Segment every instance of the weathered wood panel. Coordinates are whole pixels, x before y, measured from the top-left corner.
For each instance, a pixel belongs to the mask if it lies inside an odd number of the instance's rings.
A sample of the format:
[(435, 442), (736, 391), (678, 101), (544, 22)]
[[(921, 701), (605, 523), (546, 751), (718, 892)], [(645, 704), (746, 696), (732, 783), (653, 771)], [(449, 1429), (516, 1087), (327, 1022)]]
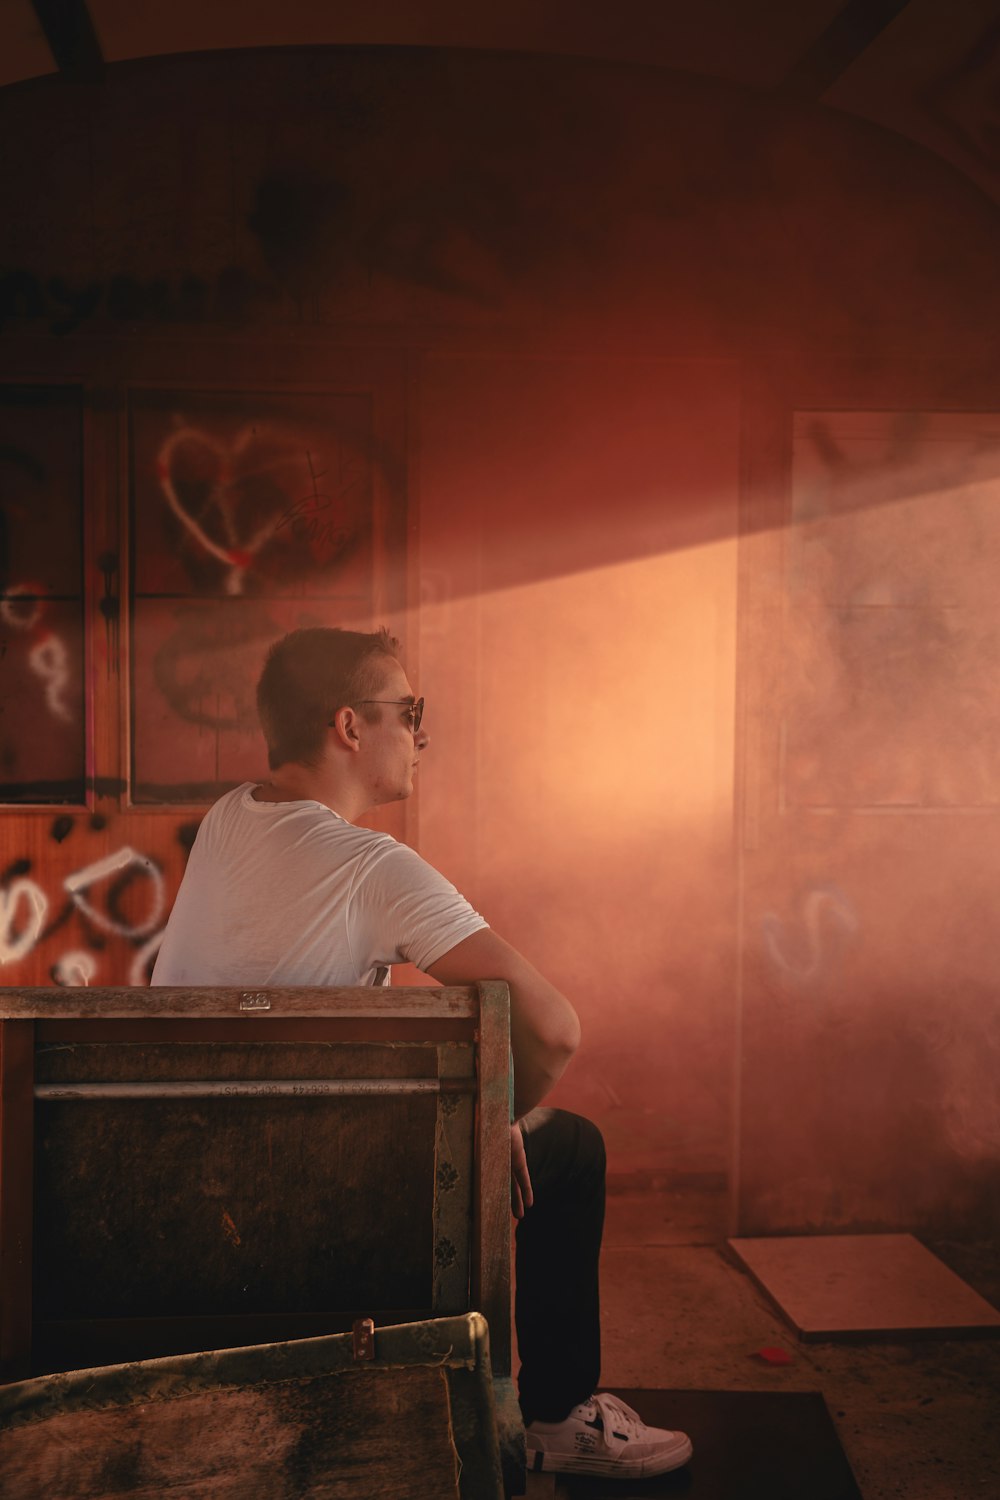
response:
[(153, 1317), (430, 1306), (435, 1098), (431, 1096), (342, 1098), (328, 1096), (256, 1099), (47, 1101), (38, 1105), (35, 1193), (35, 1306), (38, 1319)]
[(181, 1488), (188, 1500), (243, 1500), (248, 1495), (284, 1500), (294, 1496), (348, 1500), (361, 1496), (421, 1500), (457, 1500), (459, 1490), (448, 1416), (447, 1379), (444, 1371), (417, 1369), (328, 1376), (303, 1384), (290, 1382), (251, 1391), (232, 1390), (191, 1395), (155, 1406), (155, 1420), (139, 1421), (134, 1407), (93, 1414), (65, 1414), (21, 1432), (16, 1450), (5, 1456), (5, 1485), (23, 1500), (73, 1496), (73, 1500), (105, 1500), (111, 1496), (152, 1497)]
[[(433, 1266), (433, 1309), (438, 1315), (460, 1311), (469, 1306), (470, 1284), (470, 1256), (463, 1252), (469, 1238), (469, 1226), (472, 1219), (475, 1099), (470, 1095), (443, 1094), (437, 1101), (435, 1128)], [(465, 1071), (468, 1059), (455, 1047), (440, 1047), (437, 1053), (438, 1070), (442, 1079), (458, 1083)]]
[(131, 1018), (143, 1019), (221, 1017), (248, 1018), (261, 1015), (403, 1019), (417, 1016), (431, 1020), (474, 1017), (479, 1009), (475, 991), (468, 987), (356, 988), (272, 988), (254, 991), (236, 987), (143, 989), (132, 987), (64, 991), (34, 988), (9, 988), (0, 992), (0, 1019), (56, 1018), (65, 1017), (92, 1019)]
[[(416, 1044), (320, 1045), (256, 1042), (249, 1043), (203, 1044), (200, 1040), (172, 1046), (159, 1043), (76, 1043), (72, 1046), (40, 1044), (36, 1056), (35, 1083), (70, 1083), (101, 1079), (109, 1081), (139, 1080), (160, 1081), (218, 1077), (244, 1081), (284, 1076), (305, 1079), (324, 1076), (434, 1079), (437, 1073), (437, 1047)], [(441, 1050), (465, 1055), (459, 1077), (472, 1074), (471, 1045), (451, 1046)]]
[(11, 1369), (31, 1343), (32, 1200), (34, 1027), (30, 1021), (0, 1022), (0, 1369)]
[(398, 1020), (381, 1016), (338, 1018), (321, 1017), (221, 1018), (198, 1019), (196, 1023), (177, 1018), (88, 1020), (60, 1019), (35, 1021), (38, 1043), (58, 1046), (91, 1042), (182, 1043), (196, 1040), (206, 1043), (233, 1043), (235, 1025), (239, 1040), (248, 1042), (357, 1043), (391, 1043), (410, 1044), (470, 1040), (475, 1023), (467, 1018), (421, 1019), (415, 1016)]
[(472, 1299), (489, 1320), (495, 1370), (506, 1375), (511, 1370), (510, 1299), (510, 1244), (511, 1240), (509, 1123), (511, 1070), (509, 1007), (509, 992), (506, 983), (490, 981), (481, 984), (480, 1094), (477, 1127), (478, 1180), (476, 1186), (473, 1234)]
[(485, 1321), (476, 1315), (376, 1331), (374, 1363), (355, 1364), (350, 1335), (44, 1377), (0, 1390), (0, 1464), (7, 1492), (23, 1500), (105, 1500), (179, 1492), (189, 1500), (245, 1499), (294, 1500), (500, 1500), (500, 1473)]

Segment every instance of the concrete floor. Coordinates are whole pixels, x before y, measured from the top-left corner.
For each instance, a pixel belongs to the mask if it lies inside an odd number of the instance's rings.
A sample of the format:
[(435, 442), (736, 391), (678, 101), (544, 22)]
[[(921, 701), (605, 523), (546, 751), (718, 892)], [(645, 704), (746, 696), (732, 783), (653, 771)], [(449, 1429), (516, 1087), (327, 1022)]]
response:
[[(602, 1277), (603, 1386), (746, 1390), (821, 1390), (865, 1500), (973, 1500), (1000, 1496), (1000, 1338), (857, 1344), (803, 1344), (726, 1252), (726, 1203), (722, 1190), (663, 1190), (609, 1195)], [(993, 1304), (1000, 1306), (1000, 1260), (995, 1246), (927, 1240), (928, 1246)], [(545, 1500), (560, 1493), (552, 1476), (529, 1476), (528, 1500)], [(774, 1367), (755, 1354), (769, 1345), (783, 1348), (792, 1356), (790, 1365)]]

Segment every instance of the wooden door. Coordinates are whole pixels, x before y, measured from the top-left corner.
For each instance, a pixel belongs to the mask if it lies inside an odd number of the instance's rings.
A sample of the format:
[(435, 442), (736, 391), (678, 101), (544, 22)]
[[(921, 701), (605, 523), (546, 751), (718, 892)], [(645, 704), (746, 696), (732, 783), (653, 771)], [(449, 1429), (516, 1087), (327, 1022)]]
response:
[(998, 1029), (996, 896), (1000, 851), (1000, 391), (957, 370), (840, 365), (784, 373), (750, 401), (742, 539), (740, 760), (741, 1026), (738, 1044), (735, 1224), (741, 1233), (961, 1225), (995, 1217), (1000, 1134), (995, 1078)]

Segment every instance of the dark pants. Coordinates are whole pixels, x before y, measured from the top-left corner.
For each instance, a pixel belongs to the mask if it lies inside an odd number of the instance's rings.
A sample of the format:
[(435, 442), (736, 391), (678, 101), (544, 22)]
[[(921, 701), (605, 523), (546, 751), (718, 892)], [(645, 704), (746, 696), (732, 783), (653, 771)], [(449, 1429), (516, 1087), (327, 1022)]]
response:
[(521, 1123), (535, 1203), (517, 1224), (515, 1321), (520, 1359), (519, 1394), (524, 1420), (561, 1421), (575, 1405), (588, 1399), (597, 1385), (600, 1368), (600, 1334), (598, 1268), (604, 1217), (605, 1151), (600, 1131), (588, 1120), (569, 1112), (541, 1107), (530, 1112)]

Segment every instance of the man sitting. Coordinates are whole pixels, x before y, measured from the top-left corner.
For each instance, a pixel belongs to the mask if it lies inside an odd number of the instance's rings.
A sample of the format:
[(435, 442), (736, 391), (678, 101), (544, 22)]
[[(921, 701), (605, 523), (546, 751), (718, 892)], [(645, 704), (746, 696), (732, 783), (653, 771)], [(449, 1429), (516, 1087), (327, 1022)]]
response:
[(268, 747), (270, 778), (261, 785), (246, 783), (220, 798), (201, 823), (155, 965), (153, 985), (324, 986), (385, 985), (392, 963), (411, 962), (446, 986), (500, 978), (510, 986), (515, 1122), (511, 1128), (512, 1206), (517, 1219), (515, 1319), (520, 1360), (519, 1396), (526, 1426), (529, 1462), (534, 1468), (637, 1477), (664, 1472), (687, 1462), (692, 1444), (682, 1433), (648, 1427), (616, 1397), (594, 1394), (600, 1363), (598, 1265), (604, 1213), (604, 1147), (598, 1128), (578, 1115), (539, 1106), (565, 1069), (580, 1039), (575, 1009), (525, 958), (494, 932), (449, 882), (406, 845), (354, 824), (370, 808), (408, 797), (428, 737), (422, 726), (423, 699), (416, 699), (391, 636), (318, 628), (295, 631), (272, 646), (258, 685), (258, 712)]

